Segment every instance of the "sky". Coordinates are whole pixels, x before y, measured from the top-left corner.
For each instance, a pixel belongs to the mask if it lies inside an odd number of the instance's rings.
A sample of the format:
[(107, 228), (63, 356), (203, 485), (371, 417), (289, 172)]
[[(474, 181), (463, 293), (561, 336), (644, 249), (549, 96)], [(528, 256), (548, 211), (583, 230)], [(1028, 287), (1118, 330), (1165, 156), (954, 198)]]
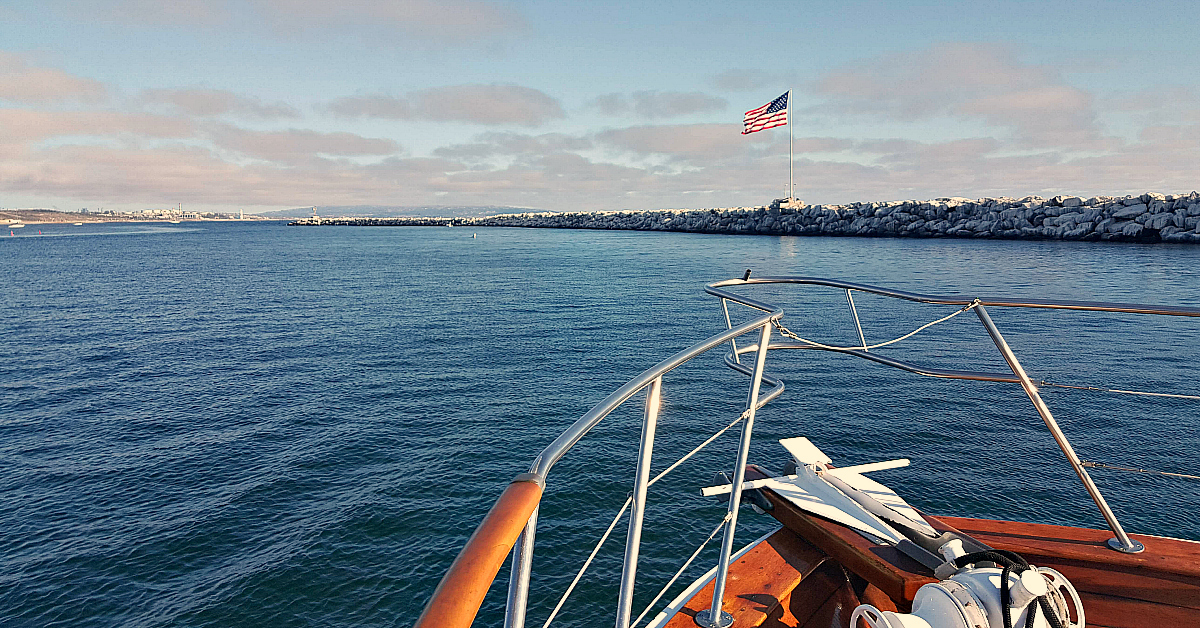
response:
[[(133, 210), (176, 206), (203, 211), (261, 211), (315, 205), (510, 206), (559, 211), (753, 206), (787, 195), (790, 129), (797, 198), (812, 203), (997, 196), (1107, 195), (1191, 192), (1200, 183), (1200, 2), (1059, 1), (621, 2), (422, 0), (1, 0), (0, 5), (0, 206)], [(742, 136), (743, 114), (792, 89), (790, 126)]]

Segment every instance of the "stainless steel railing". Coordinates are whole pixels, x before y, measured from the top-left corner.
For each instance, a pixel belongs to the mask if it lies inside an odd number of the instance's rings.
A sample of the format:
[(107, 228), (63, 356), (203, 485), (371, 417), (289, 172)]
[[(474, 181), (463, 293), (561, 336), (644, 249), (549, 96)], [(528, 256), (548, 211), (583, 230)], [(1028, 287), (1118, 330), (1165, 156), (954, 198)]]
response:
[[(541, 452), (530, 467), (530, 474), (544, 483), (552, 467), (603, 419), (642, 390), (646, 390), (638, 458), (615, 623), (616, 628), (628, 628), (649, 479), (663, 375), (725, 343), (732, 347), (725, 358), (726, 366), (751, 377), (718, 566), (712, 608), (697, 615), (698, 622), (711, 628), (727, 625), (721, 606), (742, 492), (743, 479), (756, 410), (784, 392), (783, 382), (764, 374), (767, 351), (776, 349), (833, 351), (928, 377), (1022, 384), (1021, 385), (1116, 537), (1108, 542), (1115, 550), (1132, 553), (1142, 551), (1141, 544), (1127, 535), (1091, 479), (1029, 377), (987, 312), (986, 306), (1200, 317), (1200, 308), (1097, 302), (928, 295), (850, 282), (811, 277), (758, 277), (712, 282), (704, 290), (719, 299), (727, 330), (669, 357), (628, 382), (582, 416)], [(926, 304), (970, 306), (1011, 369), (1012, 374), (931, 368), (869, 352), (852, 293), (859, 292)], [(844, 290), (861, 347), (832, 347), (788, 340), (771, 341), (772, 329), (779, 328), (783, 309), (726, 289), (767, 284), (807, 285)], [(514, 548), (505, 619), (505, 628), (524, 628), (538, 511), (534, 510)], [(729, 312), (730, 302), (764, 313), (760, 316), (735, 327)], [(740, 347), (736, 339), (755, 330), (759, 332), (758, 342)], [(741, 362), (740, 356), (753, 352), (756, 357), (752, 368)], [(760, 386), (764, 381), (772, 388), (763, 393)]]
[[(740, 496), (740, 479), (744, 471), (755, 411), (784, 392), (784, 383), (764, 375), (770, 331), (784, 311), (752, 301), (766, 314), (739, 326), (728, 325), (727, 330), (675, 354), (634, 378), (591, 409), (545, 448), (530, 467), (530, 474), (544, 482), (551, 468), (592, 429), (611, 413), (643, 389), (647, 391), (631, 511), (615, 626), (619, 628), (627, 628), (629, 624), (634, 581), (636, 574), (649, 477), (649, 470), (658, 415), (658, 404), (664, 375), (685, 363), (727, 342), (736, 344), (736, 337), (758, 330), (762, 334), (758, 343), (742, 350), (755, 350), (760, 355), (751, 374), (752, 378), (738, 454), (738, 483), (729, 507), (733, 514), (726, 523), (722, 549), (722, 571), (727, 570)], [(534, 510), (514, 548), (505, 621), (506, 628), (524, 628), (529, 589), (530, 575), (538, 512)], [(763, 394), (760, 386), (764, 380), (771, 388)]]
[[(723, 289), (734, 285), (769, 284), (790, 284), (820, 286), (844, 290), (862, 348), (837, 348), (805, 343), (782, 342), (770, 347), (774, 349), (810, 349), (840, 352), (910, 372), (939, 378), (1016, 383), (1020, 384), (1115, 536), (1107, 542), (1111, 548), (1126, 553), (1137, 553), (1144, 550), (1142, 544), (1128, 536), (1085, 468), (1038, 392), (1038, 388), (1027, 374), (988, 313), (986, 306), (1106, 312), (1172, 316), (1200, 317), (1200, 309), (1188, 307), (1059, 300), (1021, 300), (998, 298), (969, 298), (958, 296), (933, 296), (848, 282), (808, 277), (748, 277), (744, 279), (714, 282), (706, 286), (706, 292), (719, 297), (728, 321), (728, 300), (757, 310), (765, 307), (762, 302), (741, 296)], [(1011, 369), (1012, 375), (996, 373), (950, 370), (927, 368), (869, 353), (852, 295), (854, 291), (927, 304), (971, 306), (991, 339)], [(735, 358), (725, 360), (730, 367), (738, 368)]]

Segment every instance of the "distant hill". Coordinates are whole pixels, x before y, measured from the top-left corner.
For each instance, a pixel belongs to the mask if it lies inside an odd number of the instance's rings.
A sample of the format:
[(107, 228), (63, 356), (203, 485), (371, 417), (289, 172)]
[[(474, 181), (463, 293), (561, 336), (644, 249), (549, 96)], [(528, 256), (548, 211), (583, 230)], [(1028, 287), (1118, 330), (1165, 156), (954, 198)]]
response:
[[(509, 206), (394, 206), (357, 205), (353, 206), (316, 206), (316, 215), (332, 217), (342, 216), (353, 217), (386, 217), (409, 216), (434, 217), (466, 217), (534, 211), (543, 211)], [(275, 218), (307, 217), (313, 215), (313, 207), (304, 207), (259, 213), (261, 216)]]

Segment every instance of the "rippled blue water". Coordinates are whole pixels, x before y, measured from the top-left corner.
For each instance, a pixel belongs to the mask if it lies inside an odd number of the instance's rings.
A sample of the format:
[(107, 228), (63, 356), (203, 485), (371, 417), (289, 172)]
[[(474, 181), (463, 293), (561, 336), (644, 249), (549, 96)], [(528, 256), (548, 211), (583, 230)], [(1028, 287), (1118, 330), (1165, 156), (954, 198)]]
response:
[[(723, 321), (702, 283), (743, 273), (828, 276), (920, 291), (1200, 304), (1200, 247), (1081, 243), (756, 237), (552, 230), (480, 230), (420, 228), (288, 228), (279, 223), (204, 223), (200, 226), (52, 225), (0, 240), (0, 465), (0, 626), (389, 626), (410, 624), (454, 555), (499, 492), (562, 429), (628, 378), (719, 328)], [(752, 459), (772, 467), (785, 460), (777, 438), (807, 434), (841, 463), (909, 456), (914, 466), (878, 474), (919, 506), (934, 512), (1101, 527), (1103, 523), (1018, 387), (929, 380), (837, 357), (807, 353), (772, 357), (771, 371), (787, 382), (787, 393), (760, 413)], [(993, 310), (995, 320), (1035, 378), (1157, 391), (1197, 392), (1197, 320)], [(539, 531), (530, 622), (541, 622), (630, 489), (639, 415), (633, 406), (605, 422), (553, 471)], [(1198, 402), (1045, 389), (1045, 397), (1082, 457), (1111, 463), (1196, 473)], [(636, 608), (640, 608), (720, 518), (720, 507), (697, 496), (715, 470), (732, 468), (735, 436), (728, 435), (652, 489)], [(736, 415), (746, 386), (713, 355), (668, 376), (654, 469), (662, 468)], [(1130, 531), (1200, 539), (1200, 493), (1195, 482), (1096, 470), (1094, 477)], [(969, 313), (919, 336), (888, 353), (947, 367), (1004, 368)], [(833, 342), (854, 340), (842, 295), (806, 291), (782, 296), (790, 328)], [(623, 524), (561, 616), (561, 625), (608, 623)], [(861, 296), (857, 300), (869, 339), (884, 339), (949, 312)], [(506, 568), (481, 612), (481, 626), (500, 623)], [(738, 540), (748, 541), (772, 523), (746, 511)], [(709, 568), (711, 550), (689, 574)]]

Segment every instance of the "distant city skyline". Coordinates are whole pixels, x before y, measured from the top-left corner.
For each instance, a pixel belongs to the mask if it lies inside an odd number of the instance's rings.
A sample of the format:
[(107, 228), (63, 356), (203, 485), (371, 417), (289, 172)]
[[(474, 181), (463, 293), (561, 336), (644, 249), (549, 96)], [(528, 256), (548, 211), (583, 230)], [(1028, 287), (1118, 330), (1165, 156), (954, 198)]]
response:
[(1142, 191), (1185, 192), (1200, 187), (1200, 5), (1174, 2), (874, 2), (594, 3), (401, 0), (177, 0), (14, 0), (0, 7), (0, 206), (135, 209), (182, 205), (202, 211), (267, 211), (313, 205), (512, 206), (560, 211), (761, 205), (786, 193), (788, 127), (741, 136), (741, 115), (791, 89), (797, 196), (811, 203), (1039, 194), (1116, 195)]

